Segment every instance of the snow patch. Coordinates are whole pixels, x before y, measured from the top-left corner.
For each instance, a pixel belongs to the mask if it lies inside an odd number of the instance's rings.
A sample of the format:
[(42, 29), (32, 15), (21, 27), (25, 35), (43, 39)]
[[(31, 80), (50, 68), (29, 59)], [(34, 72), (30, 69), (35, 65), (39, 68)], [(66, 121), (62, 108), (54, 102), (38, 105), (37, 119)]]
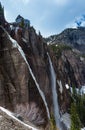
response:
[[(80, 91), (79, 88), (75, 88), (75, 89), (78, 95), (79, 93), (80, 95)], [(73, 95), (73, 89), (74, 88), (70, 87), (70, 90)]]
[(84, 128), (81, 128), (81, 130), (85, 130), (85, 126)]
[(65, 84), (66, 89), (69, 89), (70, 88), (68, 84)]
[(2, 107), (0, 107), (0, 110), (7, 114), (8, 115), (12, 118), (20, 123), (25, 126), (32, 129), (33, 130), (39, 130), (31, 126), (26, 124), (15, 117), (14, 118), (13, 113)]
[(13, 44), (12, 43), (13, 47), (13, 48), (17, 48), (17, 42), (13, 39), (9, 36), (11, 35), (8, 35), (10, 40), (11, 40)]
[(55, 46), (57, 47), (59, 45), (56, 44)]
[(63, 88), (61, 80), (59, 81), (58, 79), (57, 82), (60, 88), (59, 88), (61, 95), (63, 91)]
[(80, 90), (81, 95), (84, 94), (85, 94), (85, 86), (82, 86)]
[(17, 37), (17, 33), (19, 29), (19, 27), (16, 27), (15, 32), (15, 33)]
[(82, 57), (79, 58), (81, 59), (79, 60), (84, 61), (84, 58)]
[(47, 42), (47, 45), (51, 45), (52, 41), (48, 41), (50, 42)]
[[(78, 94), (82, 95), (85, 94), (85, 86), (82, 86), (81, 89), (77, 88), (75, 88), (77, 93)], [(71, 86), (70, 89), (71, 93), (73, 93), (73, 88)]]

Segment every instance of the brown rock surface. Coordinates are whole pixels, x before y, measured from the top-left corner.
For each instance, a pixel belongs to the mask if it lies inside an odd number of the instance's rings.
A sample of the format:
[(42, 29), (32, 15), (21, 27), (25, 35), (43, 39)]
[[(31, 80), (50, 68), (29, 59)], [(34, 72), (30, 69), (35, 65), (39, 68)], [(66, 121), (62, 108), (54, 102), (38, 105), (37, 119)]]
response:
[(18, 49), (13, 43), (14, 41), (10, 39), (9, 35), (8, 35), (2, 27), (0, 27), (0, 105), (13, 111), (14, 112), (18, 113), (16, 114), (21, 114), (25, 120), (28, 120), (32, 122), (37, 125), (40, 125), (45, 126), (47, 123), (47, 115), (45, 106), (40, 94), (38, 90), (32, 77), (31, 76), (27, 65), (23, 58)]
[(0, 130), (39, 130), (39, 128), (34, 128), (36, 127), (31, 125), (33, 124), (29, 123), (29, 125), (26, 124), (14, 116), (13, 113), (12, 113), (9, 111), (0, 107)]

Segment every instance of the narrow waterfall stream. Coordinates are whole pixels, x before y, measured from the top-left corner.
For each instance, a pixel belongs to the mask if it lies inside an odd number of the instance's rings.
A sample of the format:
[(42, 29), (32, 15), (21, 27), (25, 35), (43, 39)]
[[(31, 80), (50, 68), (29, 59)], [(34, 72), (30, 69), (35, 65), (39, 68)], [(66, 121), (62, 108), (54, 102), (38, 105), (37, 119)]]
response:
[(13, 44), (13, 47), (18, 49), (23, 58), (27, 65), (30, 73), (32, 77), (39, 92), (41, 96), (43, 101), (46, 108), (48, 119), (50, 119), (50, 114), (48, 106), (43, 92), (40, 88), (40, 87), (37, 81), (35, 76), (34, 75), (30, 66), (28, 62), (22, 49), (17, 42), (18, 41), (16, 41), (10, 37), (10, 36), (6, 31), (4, 31), (8, 34), (9, 38)]
[(51, 60), (51, 59), (48, 53), (47, 53), (49, 61), (50, 67), (51, 81), (52, 92), (53, 100), (54, 110), (54, 114), (56, 125), (56, 127), (59, 129), (57, 130), (62, 130), (60, 122), (60, 119), (59, 108), (57, 95), (56, 84), (56, 77), (53, 66)]

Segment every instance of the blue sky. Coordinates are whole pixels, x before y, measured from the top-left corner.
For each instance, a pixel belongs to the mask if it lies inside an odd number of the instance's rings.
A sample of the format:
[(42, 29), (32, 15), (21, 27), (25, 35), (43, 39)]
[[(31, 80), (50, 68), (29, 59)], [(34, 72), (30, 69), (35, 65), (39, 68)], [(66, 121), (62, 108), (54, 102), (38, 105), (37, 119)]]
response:
[(74, 21), (76, 20), (74, 19), (80, 18), (84, 13), (85, 15), (85, 0), (0, 0), (5, 9), (5, 14), (7, 21), (12, 22), (10, 21), (14, 21), (18, 14), (20, 14), (25, 18), (30, 20), (31, 21), (31, 25), (33, 25), (37, 31), (41, 30), (40, 31), (43, 36), (48, 36), (54, 34), (60, 33), (61, 31), (67, 27), (75, 26)]

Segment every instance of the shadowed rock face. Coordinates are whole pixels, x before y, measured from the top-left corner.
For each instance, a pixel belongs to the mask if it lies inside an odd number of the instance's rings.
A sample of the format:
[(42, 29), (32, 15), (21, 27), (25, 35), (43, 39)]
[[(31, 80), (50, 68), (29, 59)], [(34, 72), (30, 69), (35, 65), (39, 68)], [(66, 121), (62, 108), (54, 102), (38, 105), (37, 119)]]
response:
[[(15, 40), (17, 40), (19, 44), (22, 48), (26, 56), (27, 60), (28, 61), (35, 76), (37, 81), (39, 84), (40, 88), (43, 92), (45, 96), (46, 100), (46, 101), (48, 105), (49, 110), (51, 110), (52, 99), (51, 94), (51, 90), (49, 88), (50, 86), (49, 71), (48, 69), (49, 65), (47, 54), (48, 49), (46, 44), (43, 39), (42, 36), (36, 34), (36, 33), (33, 27), (31, 27), (27, 30), (22, 30), (21, 34), (20, 32), (19, 34), (19, 29), (15, 34), (13, 38), (15, 38)], [(26, 41), (23, 40), (26, 39)], [(18, 40), (17, 38), (18, 36)], [(49, 100), (48, 98), (49, 96)]]
[[(29, 77), (29, 73), (27, 69), (27, 66), (20, 54), (17, 48), (14, 48), (11, 41), (10, 40), (8, 36), (5, 32), (3, 32), (1, 33), (0, 48), (0, 69), (1, 67), (0, 72), (2, 73), (0, 73), (2, 78), (1, 82), (1, 86), (0, 87), (2, 88), (3, 92), (2, 94), (4, 95), (3, 100), (0, 100), (1, 101), (5, 104), (2, 104), (6, 106), (4, 107), (10, 107), (8, 108), (14, 109), (14, 107), (17, 101), (17, 103), (19, 103), (24, 102), (22, 103), (27, 102), (28, 102), (29, 98), (28, 97), (28, 93), (27, 89), (28, 83), (28, 79), (26, 79), (26, 76)], [(2, 31), (3, 31), (1, 27), (0, 29)], [(21, 96), (22, 94), (23, 92), (23, 96)], [(4, 99), (4, 102), (3, 101)]]
[(46, 109), (40, 94), (30, 74), (26, 63), (20, 53), (16, 47), (15, 48), (12, 42), (14, 41), (11, 41), (9, 36), (1, 26), (0, 28), (0, 105), (11, 110), (16, 113), (20, 115), (24, 118), (24, 120), (28, 121), (28, 120), (32, 122), (37, 125), (40, 125), (45, 126), (47, 123), (47, 116)]

